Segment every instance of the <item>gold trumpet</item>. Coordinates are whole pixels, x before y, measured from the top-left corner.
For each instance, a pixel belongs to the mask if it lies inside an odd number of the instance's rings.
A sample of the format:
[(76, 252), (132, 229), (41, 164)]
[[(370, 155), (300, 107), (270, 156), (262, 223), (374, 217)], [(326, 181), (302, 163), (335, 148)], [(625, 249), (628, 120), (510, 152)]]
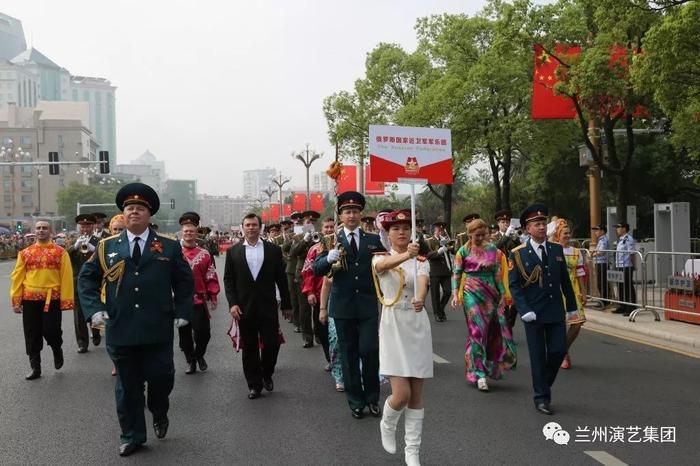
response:
[(324, 236), (322, 240), (325, 252), (331, 249), (337, 249), (340, 253), (340, 259), (331, 265), (331, 271), (327, 274), (328, 278), (332, 278), (337, 271), (348, 271), (347, 258), (347, 253), (343, 245), (338, 240), (338, 233), (342, 228), (335, 233)]

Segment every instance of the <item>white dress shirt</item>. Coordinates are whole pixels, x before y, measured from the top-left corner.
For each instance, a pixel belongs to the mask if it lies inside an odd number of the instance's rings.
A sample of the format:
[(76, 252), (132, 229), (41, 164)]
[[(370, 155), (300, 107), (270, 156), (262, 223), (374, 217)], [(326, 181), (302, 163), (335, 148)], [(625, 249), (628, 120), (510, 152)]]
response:
[(532, 247), (540, 260), (541, 262), (542, 260), (542, 250), (540, 250), (539, 246), (543, 245), (546, 251), (546, 241), (542, 243), (537, 242), (532, 238), (529, 239)]
[(135, 238), (137, 237), (141, 239), (139, 245), (143, 256), (145, 246), (150, 232), (150, 228), (148, 228), (138, 236), (127, 230), (127, 237), (129, 244), (130, 256), (133, 256), (133, 253), (135, 245)]
[(244, 244), (246, 259), (249, 269), (254, 280), (256, 280), (262, 266), (264, 258), (264, 247), (263, 242), (259, 237), (257, 242), (251, 245), (247, 240), (244, 240)]
[(350, 243), (351, 237), (350, 238), (350, 233), (354, 233), (354, 236), (358, 251), (359, 251), (360, 247), (360, 228), (358, 227), (354, 230), (350, 230), (346, 227), (343, 228), (344, 232), (346, 236), (348, 243)]

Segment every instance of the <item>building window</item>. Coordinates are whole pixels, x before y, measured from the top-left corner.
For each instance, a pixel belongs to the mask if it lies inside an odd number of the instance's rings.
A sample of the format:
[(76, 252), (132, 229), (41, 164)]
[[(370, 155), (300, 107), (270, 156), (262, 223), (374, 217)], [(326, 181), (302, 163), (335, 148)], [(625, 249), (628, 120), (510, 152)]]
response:
[(33, 167), (24, 165), (20, 169), (22, 176), (28, 176), (32, 175), (33, 171)]
[(25, 206), (31, 206), (33, 203), (33, 195), (29, 194), (23, 194), (21, 197), (22, 205)]
[(21, 186), (23, 191), (31, 191), (33, 188), (33, 180), (31, 179), (25, 179), (21, 180)]
[(21, 136), (20, 139), (20, 145), (25, 146), (31, 146), (32, 142), (32, 137), (30, 136)]
[(73, 89), (72, 92), (72, 97), (73, 101), (78, 101), (79, 97), (78, 95), (78, 91), (77, 89)]
[(59, 147), (63, 147), (63, 137), (62, 135), (58, 135), (57, 137), (58, 141), (58, 145)]

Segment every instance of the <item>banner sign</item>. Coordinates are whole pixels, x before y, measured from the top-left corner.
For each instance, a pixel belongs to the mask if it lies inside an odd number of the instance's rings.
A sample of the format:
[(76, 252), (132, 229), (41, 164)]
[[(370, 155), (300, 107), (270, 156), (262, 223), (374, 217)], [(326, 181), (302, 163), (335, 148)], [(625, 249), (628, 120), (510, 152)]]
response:
[(453, 184), (452, 161), (451, 134), (450, 129), (373, 125), (369, 125), (369, 143), (371, 174), (371, 182), (397, 182), (399, 178), (408, 178), (423, 179), (432, 184)]

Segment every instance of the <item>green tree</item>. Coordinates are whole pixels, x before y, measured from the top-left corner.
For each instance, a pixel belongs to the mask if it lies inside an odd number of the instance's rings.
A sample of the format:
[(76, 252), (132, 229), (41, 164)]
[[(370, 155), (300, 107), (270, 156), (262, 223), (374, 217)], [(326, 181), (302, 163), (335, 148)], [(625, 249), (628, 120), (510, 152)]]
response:
[(58, 191), (57, 196), (58, 211), (60, 216), (65, 216), (67, 224), (72, 225), (72, 220), (76, 214), (76, 209), (77, 203), (85, 204), (90, 203), (110, 203), (114, 207), (89, 207), (81, 210), (81, 213), (92, 212), (105, 212), (108, 216), (118, 213), (118, 210), (114, 204), (117, 190), (122, 186), (114, 184), (99, 185), (99, 184), (84, 185), (76, 182), (71, 182), (68, 186), (63, 188)]

